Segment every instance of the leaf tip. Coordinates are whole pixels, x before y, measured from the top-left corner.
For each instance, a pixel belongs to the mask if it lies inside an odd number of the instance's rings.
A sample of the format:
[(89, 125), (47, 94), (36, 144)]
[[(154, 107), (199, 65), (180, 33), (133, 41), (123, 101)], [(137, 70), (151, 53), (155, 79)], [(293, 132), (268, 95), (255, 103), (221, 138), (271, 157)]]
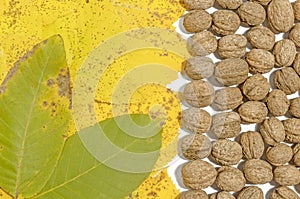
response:
[(64, 42), (63, 43), (63, 38), (60, 34), (56, 34), (52, 36), (45, 40), (44, 39), (44, 43), (46, 43), (50, 41), (54, 41), (55, 43), (59, 43), (63, 44)]
[(6, 88), (7, 84), (12, 77), (16, 74), (19, 69), (19, 65), (23, 62), (27, 60), (30, 56), (32, 56), (37, 49), (43, 45), (47, 44), (50, 41), (54, 41), (52, 42), (57, 43), (60, 45), (64, 45), (62, 36), (60, 34), (56, 34), (36, 45), (24, 55), (17, 61), (15, 63), (13, 67), (11, 68), (0, 86), (0, 95), (5, 93)]

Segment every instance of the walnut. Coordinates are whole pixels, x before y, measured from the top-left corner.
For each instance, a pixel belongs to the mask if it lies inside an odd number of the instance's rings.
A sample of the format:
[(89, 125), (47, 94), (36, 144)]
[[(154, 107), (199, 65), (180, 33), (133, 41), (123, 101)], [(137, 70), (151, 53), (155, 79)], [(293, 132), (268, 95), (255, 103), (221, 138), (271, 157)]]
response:
[(212, 157), (215, 161), (221, 165), (233, 165), (238, 163), (242, 158), (243, 157), (242, 148), (239, 143), (226, 139), (220, 139), (215, 143), (213, 144), (212, 153), (211, 152)]
[(251, 45), (259, 49), (270, 50), (272, 50), (275, 43), (275, 35), (269, 28), (262, 26), (257, 26), (250, 29), (247, 34), (247, 38)]
[[(212, 14), (213, 25), (212, 26), (213, 31), (220, 35), (227, 35), (234, 34), (238, 29), (240, 25), (240, 19), (238, 15), (234, 12), (229, 10), (218, 10)], [(227, 1), (229, 0), (225, 0)]]
[(243, 153), (246, 159), (258, 159), (263, 155), (264, 151), (264, 142), (260, 134), (261, 133), (248, 131), (248, 132), (243, 133), (240, 138), (240, 143), (242, 147), (243, 151)]
[(275, 116), (282, 116), (286, 114), (289, 108), (290, 104), (286, 94), (282, 91), (278, 89), (273, 89), (269, 94), (266, 100), (267, 105), (270, 112), (272, 114)]
[(254, 2), (245, 2), (239, 7), (237, 12), (241, 19), (241, 21), (245, 23), (250, 26), (254, 26), (262, 24), (265, 21), (266, 17), (266, 12), (263, 6), (258, 3)]
[(257, 159), (253, 159), (251, 160), (247, 160), (244, 165), (244, 171), (246, 179), (250, 182), (256, 184), (264, 184), (272, 181), (273, 177), (272, 166), (267, 162), (263, 160)]
[(225, 191), (232, 191), (236, 192), (239, 191), (245, 186), (246, 180), (244, 177), (243, 173), (238, 169), (233, 167), (227, 166), (222, 166), (218, 171), (218, 175), (215, 182), (217, 187)]
[(277, 87), (288, 95), (292, 94), (296, 92), (300, 89), (300, 79), (299, 77), (293, 68), (289, 67), (285, 67), (275, 72), (274, 80), (275, 84)]
[(201, 160), (195, 160), (185, 164), (182, 168), (181, 174), (182, 174), (183, 181), (184, 185), (188, 187), (189, 188), (198, 190), (199, 189), (203, 189), (208, 187), (213, 184), (216, 178), (218, 173), (213, 166), (209, 163), (205, 161)]
[(187, 31), (193, 33), (200, 32), (206, 30), (211, 26), (212, 22), (212, 18), (209, 13), (204, 10), (198, 9), (200, 10), (194, 10), (184, 15), (183, 25), (186, 30)]
[(268, 94), (270, 89), (270, 85), (268, 82), (267, 78), (260, 74), (255, 74), (247, 79), (244, 83), (242, 87), (242, 90), (244, 94), (249, 100), (256, 101), (263, 100)]
[(179, 154), (181, 155), (185, 158), (191, 160), (201, 159), (205, 158), (209, 156), (211, 152), (212, 146), (210, 139), (206, 136), (201, 134), (191, 134), (193, 135), (189, 135), (182, 138), (179, 143)]
[(275, 63), (275, 58), (273, 54), (266, 50), (260, 49), (252, 49), (246, 56), (246, 61), (248, 62), (249, 66), (249, 70), (253, 73), (267, 73), (271, 71), (274, 67)]
[(297, 184), (300, 183), (300, 172), (295, 166), (289, 165), (278, 166), (274, 171), (274, 180), (279, 184), (283, 186), (292, 186)]
[(214, 102), (213, 104), (214, 106), (217, 110), (228, 110), (237, 108), (243, 101), (243, 97), (241, 92), (239, 88), (235, 87), (229, 87), (221, 89), (217, 91), (216, 90)]
[(228, 59), (222, 60), (222, 61), (218, 63), (215, 69), (215, 76), (217, 80), (217, 81), (226, 86), (230, 86), (243, 83), (247, 78), (248, 76), (249, 70), (247, 62), (242, 59), (234, 58), (230, 58)]
[(246, 52), (247, 38), (242, 35), (235, 34), (231, 35), (228, 35), (221, 38), (218, 43), (218, 51), (219, 55), (223, 58), (240, 58), (244, 56)]
[(266, 152), (266, 158), (268, 162), (275, 166), (278, 166), (283, 165), (287, 163), (292, 159), (293, 155), (293, 151), (291, 147), (287, 145), (282, 143), (277, 143), (279, 144), (275, 144), (273, 147), (269, 147)]
[(268, 113), (268, 109), (267, 108), (263, 102), (253, 101), (248, 101), (240, 106), (238, 110), (240, 116), (245, 123), (261, 123), (266, 117)]
[(294, 18), (293, 9), (291, 3), (288, 1), (290, 0), (272, 0), (268, 6), (267, 13), (268, 17), (268, 21), (271, 28), (276, 32), (288, 32), (292, 27), (294, 23)]
[(203, 31), (193, 35), (192, 37), (188, 38), (187, 43), (187, 48), (189, 53), (193, 56), (205, 56), (210, 54), (216, 51), (218, 44), (216, 37), (210, 32), (208, 31)]
[(209, 106), (213, 101), (214, 97), (214, 90), (213, 86), (209, 83), (203, 80), (195, 80), (185, 86), (183, 93), (183, 97), (186, 102), (190, 105), (197, 108)]
[(230, 138), (235, 137), (240, 133), (241, 129), (241, 119), (239, 115), (235, 112), (223, 112), (225, 113), (220, 113), (213, 116), (212, 126), (211, 129), (214, 134), (220, 139), (225, 138)]
[(211, 59), (207, 57), (203, 57), (197, 56), (184, 61), (182, 65), (183, 70), (187, 76), (194, 80), (199, 80), (204, 78), (208, 78), (213, 75), (214, 71), (215, 65)]
[(283, 142), (285, 138), (285, 130), (283, 125), (281, 121), (278, 119), (274, 117), (270, 117), (270, 118), (265, 120), (261, 126), (260, 131), (265, 143), (272, 146), (276, 144), (277, 143)]
[(277, 65), (280, 67), (290, 66), (293, 64), (296, 54), (296, 47), (293, 41), (292, 41), (288, 39), (284, 39), (275, 43), (275, 45), (273, 49), (273, 53), (275, 57), (276, 66)]

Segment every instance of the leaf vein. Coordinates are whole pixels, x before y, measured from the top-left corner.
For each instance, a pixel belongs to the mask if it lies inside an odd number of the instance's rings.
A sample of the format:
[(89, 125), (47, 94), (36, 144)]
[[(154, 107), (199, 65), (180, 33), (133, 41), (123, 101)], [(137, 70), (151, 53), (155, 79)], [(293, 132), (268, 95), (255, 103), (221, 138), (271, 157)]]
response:
[[(18, 198), (19, 184), (20, 184), (21, 170), (23, 159), (25, 149), (25, 145), (29, 127), (32, 115), (34, 110), (34, 106), (36, 102), (38, 93), (39, 93), (41, 85), (44, 75), (46, 69), (49, 61), (50, 55), (53, 51), (54, 50), (53, 46), (50, 51), (51, 53), (47, 54), (47, 58), (44, 63), (41, 71), (41, 75), (39, 79), (37, 89), (35, 93), (34, 94), (33, 98), (29, 112), (28, 117), (25, 128), (24, 133), (24, 138), (22, 142), (20, 156), (20, 160), (18, 161), (17, 168), (17, 175), (15, 191), (16, 191), (15, 196), (17, 198)], [(38, 64), (37, 62), (36, 64)]]
[(65, 185), (74, 181), (78, 182), (77, 179), (87, 174), (95, 169), (101, 165), (105, 164), (105, 162), (106, 162), (115, 157), (115, 156), (129, 148), (129, 147), (137, 142), (135, 139), (134, 141), (127, 146), (110, 157), (105, 160), (101, 162), (99, 162), (95, 165), (89, 169), (82, 173), (74, 177), (69, 180), (65, 181), (65, 182), (58, 185), (57, 186), (50, 189), (36, 196), (37, 197), (43, 196), (44, 195), (50, 192), (52, 192), (57, 189), (63, 187)]

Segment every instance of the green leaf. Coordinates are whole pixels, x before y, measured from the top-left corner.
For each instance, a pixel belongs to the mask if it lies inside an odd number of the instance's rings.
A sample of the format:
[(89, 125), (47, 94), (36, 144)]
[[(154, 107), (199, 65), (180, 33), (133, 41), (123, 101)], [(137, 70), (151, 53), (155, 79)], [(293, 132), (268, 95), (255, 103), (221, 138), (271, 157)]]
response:
[[(119, 159), (125, 151), (130, 151), (138, 154), (149, 153), (145, 162), (135, 162), (135, 165), (130, 165), (133, 170), (141, 165), (152, 169), (159, 155), (159, 150), (161, 146), (161, 130), (155, 135), (149, 138), (144, 139), (133, 137), (127, 134), (130, 131), (136, 130), (133, 128), (126, 127), (126, 132), (120, 129), (118, 125), (128, 125), (128, 120), (123, 116), (120, 117), (106, 120), (92, 127), (85, 129), (68, 139), (58, 164), (51, 178), (41, 192), (33, 198), (38, 199), (63, 199), (67, 198), (102, 199), (117, 199), (122, 198), (128, 195), (138, 187), (147, 177), (151, 170), (143, 173), (134, 173), (117, 170), (107, 166), (108, 161)], [(103, 153), (107, 153), (111, 155), (105, 160), (100, 163), (84, 146), (80, 136), (85, 135), (91, 140), (96, 140), (99, 142), (93, 147), (101, 149), (97, 147), (105, 144), (103, 140), (98, 140), (97, 135), (101, 133), (101, 128), (107, 137), (114, 145), (121, 148), (118, 152), (110, 152), (109, 147)], [(143, 126), (148, 125), (151, 121), (147, 115), (131, 115), (131, 117), (136, 124)], [(127, 162), (123, 162), (124, 168), (128, 167)]]
[(62, 38), (56, 35), (41, 43), (34, 47), (32, 51), (28, 52), (10, 71), (0, 87), (0, 187), (10, 194), (15, 198), (24, 197), (28, 198), (38, 193), (44, 186), (51, 176), (53, 172), (63, 148), (65, 141), (70, 118), (70, 101), (71, 95), (69, 73), (66, 62), (64, 47)]

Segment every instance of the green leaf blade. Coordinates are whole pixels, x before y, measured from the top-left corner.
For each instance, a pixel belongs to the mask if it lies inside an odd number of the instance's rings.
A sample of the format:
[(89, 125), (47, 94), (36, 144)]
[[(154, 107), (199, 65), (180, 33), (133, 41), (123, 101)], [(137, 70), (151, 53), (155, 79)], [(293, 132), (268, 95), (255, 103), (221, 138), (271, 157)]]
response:
[[(100, 199), (117, 199), (125, 197), (134, 191), (148, 176), (151, 171), (142, 173), (133, 173), (116, 170), (104, 164), (110, 160), (100, 162), (86, 149), (81, 140), (79, 134), (86, 134), (91, 139), (96, 139), (95, 134), (98, 133), (98, 125), (85, 129), (68, 139), (64, 148), (62, 155), (56, 168), (51, 178), (43, 189), (34, 199), (70, 198), (80, 198), (91, 199), (95, 198)], [(129, 136), (118, 127), (114, 119), (109, 119), (99, 123), (99, 125), (104, 131), (104, 133), (111, 141), (122, 149), (118, 154), (111, 154), (111, 161), (120, 157), (117, 156), (122, 154), (123, 150), (140, 153), (145, 152), (153, 152), (147, 162), (152, 169), (159, 155), (159, 150), (161, 146), (161, 131), (149, 139), (142, 139)], [(140, 125), (147, 124), (150, 122), (150, 118), (145, 115), (132, 115), (135, 122)], [(144, 163), (137, 162), (136, 161), (136, 165)], [(99, 141), (98, 145), (104, 144)]]
[[(60, 74), (65, 77), (65, 83), (69, 85), (68, 77), (68, 73), (63, 42), (60, 36), (54, 36), (38, 45), (18, 62), (11, 70), (0, 87), (0, 187), (16, 198), (20, 196), (27, 197), (31, 197), (40, 191), (50, 177), (53, 171), (63, 147), (65, 141), (65, 137), (70, 117), (70, 89), (65, 96), (59, 94), (60, 86), (57, 79)], [(49, 84), (49, 80), (51, 80), (53, 84)]]

